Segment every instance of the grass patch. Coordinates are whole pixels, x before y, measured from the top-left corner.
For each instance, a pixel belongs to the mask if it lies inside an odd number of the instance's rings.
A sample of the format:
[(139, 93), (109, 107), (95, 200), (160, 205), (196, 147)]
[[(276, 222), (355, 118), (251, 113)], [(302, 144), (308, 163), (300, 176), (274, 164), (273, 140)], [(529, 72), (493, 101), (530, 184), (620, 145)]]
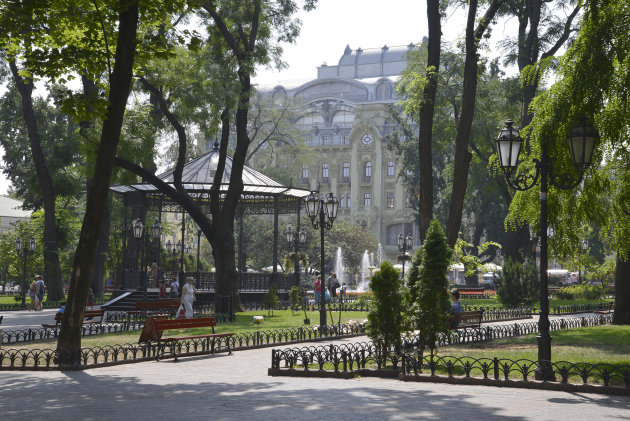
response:
[[(574, 363), (585, 362), (593, 364), (607, 363), (617, 365), (630, 365), (630, 326), (598, 326), (552, 332), (552, 362), (567, 361)], [(492, 358), (496, 357), (515, 360), (520, 359), (537, 360), (537, 343), (535, 333), (520, 337), (495, 340), (480, 343), (453, 345), (439, 350), (439, 355), (466, 356), (477, 358)]]

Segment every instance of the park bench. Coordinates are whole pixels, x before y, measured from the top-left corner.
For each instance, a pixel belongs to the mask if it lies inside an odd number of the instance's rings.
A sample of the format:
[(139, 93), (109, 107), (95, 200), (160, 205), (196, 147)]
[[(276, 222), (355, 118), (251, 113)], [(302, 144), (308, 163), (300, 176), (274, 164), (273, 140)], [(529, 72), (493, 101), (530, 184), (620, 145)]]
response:
[(135, 303), (135, 310), (129, 311), (127, 313), (129, 319), (138, 316), (146, 316), (169, 315), (175, 314), (181, 303), (181, 298), (176, 298), (174, 299), (164, 299), (152, 301), (139, 301)]
[[(86, 310), (84, 313), (82, 324), (101, 324), (105, 311), (103, 310)], [(41, 324), (45, 328), (55, 328), (60, 326), (62, 322), (64, 316), (64, 312), (57, 312), (55, 315), (55, 324)]]
[(597, 310), (593, 313), (600, 314), (609, 314), (614, 313), (614, 305), (615, 305), (614, 301), (610, 301), (608, 304), (608, 306), (607, 310)]
[[(210, 349), (212, 354), (214, 354), (215, 342), (217, 338), (228, 338), (227, 342), (228, 352), (231, 355), (231, 349), (229, 339), (234, 334), (233, 332), (216, 334), (213, 328), (217, 325), (214, 317), (206, 317), (186, 319), (168, 319), (167, 316), (158, 316), (156, 317), (148, 317), (141, 335), (139, 342), (155, 341), (157, 344), (156, 360), (159, 360), (160, 355), (164, 353), (165, 344), (170, 344), (170, 349), (175, 361), (177, 361), (176, 345), (178, 341), (183, 340), (205, 339), (207, 349)], [(197, 328), (211, 327), (212, 333), (195, 335), (164, 336), (164, 331)]]
[(476, 311), (468, 311), (456, 313), (452, 314), (449, 318), (449, 325), (452, 330), (467, 328), (480, 328), (481, 323), (483, 315), (485, 310), (480, 310)]

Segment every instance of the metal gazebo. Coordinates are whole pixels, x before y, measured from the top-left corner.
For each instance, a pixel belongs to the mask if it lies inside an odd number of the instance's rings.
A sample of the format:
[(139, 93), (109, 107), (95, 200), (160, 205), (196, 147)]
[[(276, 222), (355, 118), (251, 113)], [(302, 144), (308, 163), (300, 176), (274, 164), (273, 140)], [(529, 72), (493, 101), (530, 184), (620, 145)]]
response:
[[(238, 258), (238, 291), (266, 291), (272, 282), (276, 282), (279, 291), (286, 291), (299, 282), (296, 277), (277, 273), (278, 227), (278, 215), (283, 214), (297, 214), (297, 230), (300, 226), (300, 211), (303, 206), (303, 199), (309, 195), (309, 190), (284, 186), (252, 168), (245, 166), (243, 170), (243, 178), (244, 188), (240, 198), (237, 213), (239, 231)], [(111, 186), (111, 190), (122, 198), (124, 205), (124, 217), (123, 256), (127, 256), (128, 242), (135, 240), (130, 230), (128, 210), (132, 210), (132, 218), (144, 219), (148, 210), (156, 211), (161, 225), (163, 212), (181, 213), (182, 245), (177, 249), (181, 254), (181, 260), (184, 260), (186, 226), (184, 217), (185, 212), (181, 206), (149, 183)], [(249, 214), (273, 215), (274, 226), (273, 245), (273, 269), (271, 274), (257, 273), (247, 273), (242, 270), (245, 266), (242, 260), (243, 216)], [(219, 158), (218, 142), (213, 149), (185, 164), (182, 175), (182, 184), (187, 193), (200, 205), (205, 212), (209, 213), (210, 193)], [(133, 289), (142, 290), (146, 288), (145, 271), (136, 269), (124, 257), (118, 289), (127, 290)], [(198, 288), (210, 292), (214, 292), (215, 283), (214, 272), (200, 272), (198, 262), (196, 274)], [(221, 192), (227, 192), (232, 168), (232, 158), (227, 156), (223, 178), (220, 188)], [(163, 181), (173, 187), (173, 168), (157, 176)], [(162, 271), (166, 280), (175, 274)], [(202, 231), (197, 230), (197, 235), (198, 245)], [(144, 226), (150, 229), (150, 224), (144, 223)], [(295, 242), (295, 254), (299, 253)], [(197, 252), (197, 263), (199, 260), (199, 252)]]

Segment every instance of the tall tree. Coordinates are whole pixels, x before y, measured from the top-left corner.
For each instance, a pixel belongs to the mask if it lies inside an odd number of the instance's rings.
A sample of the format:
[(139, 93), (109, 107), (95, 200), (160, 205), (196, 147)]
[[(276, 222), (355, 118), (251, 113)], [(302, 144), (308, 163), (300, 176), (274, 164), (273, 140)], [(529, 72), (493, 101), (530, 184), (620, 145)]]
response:
[[(617, 253), (616, 287), (614, 323), (630, 325), (630, 212), (630, 157), (627, 135), (630, 125), (630, 114), (627, 109), (630, 98), (627, 82), (630, 76), (630, 65), (627, 59), (630, 52), (630, 8), (626, 0), (590, 0), (584, 2), (584, 13), (576, 40), (568, 49), (559, 63), (557, 81), (547, 92), (536, 97), (532, 104), (535, 116), (531, 123), (532, 154), (538, 157), (543, 141), (554, 158), (554, 172), (573, 171), (565, 140), (570, 128), (576, 124), (580, 114), (585, 114), (597, 128), (601, 136), (593, 156), (593, 165), (587, 169), (583, 183), (575, 191), (551, 190), (548, 195), (550, 224), (561, 235), (556, 235), (552, 243), (553, 251), (560, 254), (579, 253), (580, 231), (576, 227), (593, 222), (600, 223), (606, 239)], [(510, 218), (514, 221), (524, 220), (536, 226), (539, 217), (536, 192), (517, 192), (510, 208)]]
[[(180, 203), (198, 225), (211, 245), (216, 268), (215, 310), (219, 312), (229, 311), (220, 297), (230, 295), (237, 310), (241, 308), (238, 292), (235, 256), (234, 223), (237, 207), (243, 188), (242, 174), (250, 143), (248, 117), (252, 92), (251, 79), (256, 63), (267, 63), (278, 58), (276, 53), (280, 52), (277, 42), (293, 41), (299, 32), (300, 23), (291, 17), (297, 10), (296, 2), (289, 0), (268, 1), (258, 0), (251, 3), (236, 1), (226, 1), (216, 5), (212, 2), (204, 3), (203, 8), (209, 16), (212, 23), (209, 27), (216, 59), (234, 73), (235, 103), (226, 94), (232, 89), (225, 89), (222, 97), (226, 101), (220, 114), (221, 130), (218, 163), (210, 193), (210, 216), (206, 215), (185, 190), (181, 180), (185, 160), (187, 135), (177, 116), (170, 111), (166, 99), (159, 90), (145, 79), (143, 83), (159, 100), (161, 110), (177, 133), (179, 148), (177, 162), (173, 173), (174, 181), (171, 187), (137, 164), (118, 158), (118, 165), (140, 176), (157, 187), (165, 194)], [(219, 190), (224, 174), (230, 138), (232, 114), (236, 131), (228, 191)], [(313, 9), (315, 1), (308, 0), (303, 4), (306, 10)]]
[(433, 172), (432, 157), (433, 125), (435, 101), (438, 84), (438, 74), (440, 67), (441, 41), (442, 32), (441, 27), (441, 0), (427, 0), (428, 38), (428, 49), (426, 75), (426, 83), (422, 91), (422, 100), (418, 111), (419, 115), (418, 119), (419, 127), (418, 143), (420, 186), (419, 224), (420, 232), (420, 240), (423, 241), (433, 216)]
[(505, 0), (492, 0), (482, 18), (477, 21), (478, 0), (469, 0), (468, 5), (468, 12), (465, 41), (465, 60), (463, 78), (463, 86), (461, 110), (455, 141), (455, 150), (451, 196), (448, 218), (446, 226), (446, 234), (447, 242), (452, 249), (459, 236), (465, 197), (468, 184), (468, 173), (472, 155), (469, 149), (473, 119), (475, 111), (478, 77), (478, 63), (479, 59), (478, 50), (481, 41), (502, 4)]

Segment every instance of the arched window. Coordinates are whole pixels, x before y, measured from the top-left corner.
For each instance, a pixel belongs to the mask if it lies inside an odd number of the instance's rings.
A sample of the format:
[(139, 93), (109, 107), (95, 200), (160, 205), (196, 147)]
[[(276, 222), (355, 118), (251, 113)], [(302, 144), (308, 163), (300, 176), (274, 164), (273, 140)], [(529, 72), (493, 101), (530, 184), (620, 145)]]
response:
[(376, 91), (376, 99), (379, 100), (386, 100), (391, 99), (391, 90), (390, 85), (386, 82), (382, 82), (377, 86)]
[(352, 112), (344, 111), (339, 111), (333, 116), (332, 125), (340, 127), (352, 127), (354, 119), (354, 115)]
[(309, 130), (315, 127), (323, 127), (324, 123), (324, 119), (322, 115), (318, 113), (311, 113), (299, 119), (296, 123), (297, 127), (304, 130)]
[(368, 182), (372, 181), (371, 180), (372, 172), (372, 163), (368, 161), (364, 165), (363, 181)]

